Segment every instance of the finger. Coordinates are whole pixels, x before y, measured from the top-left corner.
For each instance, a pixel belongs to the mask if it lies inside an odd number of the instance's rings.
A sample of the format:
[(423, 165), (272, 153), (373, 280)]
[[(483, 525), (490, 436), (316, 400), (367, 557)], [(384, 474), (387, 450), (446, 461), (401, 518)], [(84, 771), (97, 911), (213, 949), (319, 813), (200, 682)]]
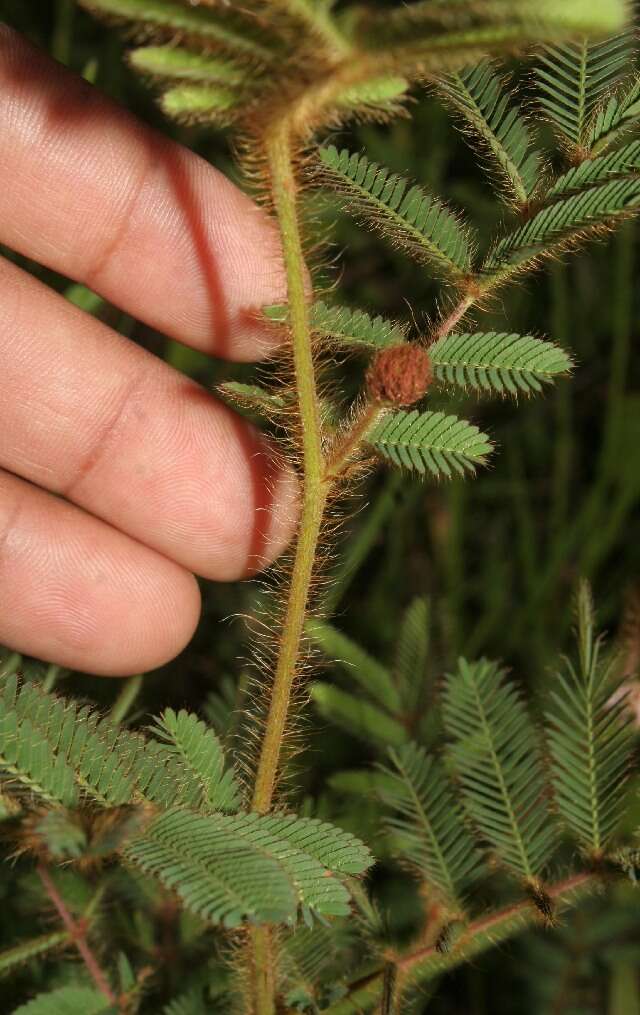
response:
[(258, 359), (274, 346), (274, 331), (255, 322), (260, 307), (285, 300), (286, 288), (277, 230), (273, 222), (219, 172), (192, 153), (142, 125), (78, 77), (64, 70), (6, 26), (0, 26), (0, 242), (86, 285), (160, 331), (203, 350), (239, 360)]
[(292, 472), (277, 463), (267, 442), (248, 424), (189, 379), (87, 315), (16, 266), (0, 258), (0, 360), (3, 364), (3, 396), (0, 400), (0, 466), (63, 496), (204, 577), (228, 581), (242, 576), (273, 560), (289, 541), (295, 521), (297, 485)]
[(86, 513), (0, 470), (0, 641), (11, 648), (65, 666), (98, 674), (118, 676), (147, 671), (173, 658), (191, 638), (199, 617), (200, 599), (196, 581), (187, 571)]

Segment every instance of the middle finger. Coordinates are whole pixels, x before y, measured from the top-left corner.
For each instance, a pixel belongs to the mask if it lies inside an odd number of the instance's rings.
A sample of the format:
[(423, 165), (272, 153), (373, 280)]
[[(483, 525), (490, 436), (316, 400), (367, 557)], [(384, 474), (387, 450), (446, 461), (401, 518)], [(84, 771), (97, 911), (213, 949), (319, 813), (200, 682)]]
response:
[(257, 432), (201, 388), (153, 356), (89, 316), (9, 262), (0, 260), (0, 360), (3, 364), (3, 396), (0, 402), (0, 466), (63, 496), (199, 574), (217, 580), (234, 580), (273, 559), (284, 548), (292, 532), (296, 486), (292, 473), (276, 465), (266, 442)]

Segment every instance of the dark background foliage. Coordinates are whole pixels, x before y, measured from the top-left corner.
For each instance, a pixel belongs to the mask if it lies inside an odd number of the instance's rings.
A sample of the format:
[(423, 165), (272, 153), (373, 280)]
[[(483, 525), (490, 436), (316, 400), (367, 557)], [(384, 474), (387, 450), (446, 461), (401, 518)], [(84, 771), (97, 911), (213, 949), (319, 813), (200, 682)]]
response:
[[(440, 486), (380, 475), (367, 488), (368, 511), (357, 512), (342, 536), (350, 567), (338, 567), (336, 623), (381, 660), (391, 660), (402, 613), (415, 595), (431, 596), (433, 625), (429, 672), (434, 685), (459, 654), (502, 658), (540, 704), (553, 658), (568, 646), (572, 620), (570, 598), (578, 574), (592, 579), (601, 621), (613, 637), (620, 636), (640, 587), (640, 362), (637, 355), (639, 305), (637, 227), (627, 225), (614, 237), (549, 267), (508, 292), (493, 314), (483, 314), (482, 327), (546, 335), (566, 346), (578, 363), (573, 378), (529, 403), (467, 399), (466, 411), (499, 445), (492, 465), (475, 480)], [(427, 1008), (433, 1013), (600, 1012), (627, 1015), (640, 1011), (640, 919), (636, 894), (623, 886), (616, 905), (605, 911), (596, 898), (554, 933), (531, 932), (441, 982)], [(194, 148), (221, 170), (235, 176), (227, 138), (203, 128), (180, 128), (165, 121), (148, 91), (121, 60), (128, 42), (64, 0), (0, 0), (1, 16), (146, 121)], [(410, 175), (458, 207), (488, 236), (501, 212), (466, 145), (437, 101), (416, 91), (411, 120), (357, 130), (349, 145), (365, 148), (371, 158)], [(251, 612), (263, 592), (257, 582), (205, 586), (202, 622), (192, 643), (176, 662), (148, 676), (133, 709), (141, 717), (168, 704), (203, 712), (229, 677), (235, 684), (246, 652), (246, 628), (236, 615)], [(421, 270), (326, 205), (320, 215), (331, 226), (329, 254), (339, 268), (320, 269), (325, 281), (340, 277), (341, 301), (393, 317), (412, 319), (418, 333), (436, 313), (438, 291)], [(325, 789), (332, 771), (367, 763), (367, 749), (317, 720), (309, 708), (305, 717), (305, 752), (295, 761), (299, 794), (310, 811), (362, 830), (368, 819), (366, 801), (356, 805)], [(251, 369), (216, 362), (171, 342), (101, 302), (94, 309), (107, 322), (209, 387), (223, 380), (251, 378)], [(33, 899), (17, 868), (4, 865), (0, 877), (3, 912), (0, 946), (13, 944), (21, 926), (33, 926)], [(401, 936), (411, 928), (416, 904), (410, 882), (382, 865), (376, 875), (376, 889), (383, 911), (393, 900), (393, 933)], [(64, 681), (70, 688), (106, 706), (118, 695), (117, 683), (73, 674)], [(5, 1011), (34, 987), (32, 966), (27, 976), (0, 987), (0, 1004)], [(31, 264), (31, 271), (74, 299), (87, 299), (69, 281)], [(353, 390), (360, 370), (346, 367), (345, 393)], [(640, 639), (640, 616), (627, 625), (636, 642)], [(513, 69), (527, 91), (526, 63)]]

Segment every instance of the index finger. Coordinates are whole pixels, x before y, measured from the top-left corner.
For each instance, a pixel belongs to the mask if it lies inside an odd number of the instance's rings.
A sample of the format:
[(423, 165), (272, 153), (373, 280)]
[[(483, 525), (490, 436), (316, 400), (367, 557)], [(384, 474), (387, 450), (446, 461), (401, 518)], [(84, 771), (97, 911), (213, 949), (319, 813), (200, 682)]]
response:
[(140, 123), (78, 77), (57, 64), (9, 28), (0, 25), (0, 241), (15, 250), (93, 289), (138, 319), (183, 342), (210, 353), (238, 360), (258, 359), (267, 354), (274, 343), (273, 332), (257, 321), (259, 307), (285, 300), (286, 285), (277, 228), (269, 217), (220, 173), (199, 157)]

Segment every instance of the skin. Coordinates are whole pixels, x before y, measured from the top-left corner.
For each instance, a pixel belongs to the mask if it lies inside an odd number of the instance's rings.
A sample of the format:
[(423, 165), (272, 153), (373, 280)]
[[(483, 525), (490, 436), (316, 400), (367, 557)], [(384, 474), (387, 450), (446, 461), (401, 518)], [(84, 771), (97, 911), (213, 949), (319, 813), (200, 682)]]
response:
[[(76, 307), (4, 258), (0, 260), (0, 644), (62, 665), (99, 674), (118, 676), (149, 670), (175, 657), (192, 637), (201, 609), (195, 574), (218, 582), (244, 578), (274, 560), (290, 541), (297, 518), (297, 479), (259, 434), (205, 390)], [(6, 27), (0, 27), (0, 243), (90, 288), (134, 317), (186, 345), (232, 360), (258, 360), (272, 353), (277, 337), (259, 322), (260, 307), (284, 301), (286, 288), (277, 230), (272, 220), (208, 163), (146, 127)]]

